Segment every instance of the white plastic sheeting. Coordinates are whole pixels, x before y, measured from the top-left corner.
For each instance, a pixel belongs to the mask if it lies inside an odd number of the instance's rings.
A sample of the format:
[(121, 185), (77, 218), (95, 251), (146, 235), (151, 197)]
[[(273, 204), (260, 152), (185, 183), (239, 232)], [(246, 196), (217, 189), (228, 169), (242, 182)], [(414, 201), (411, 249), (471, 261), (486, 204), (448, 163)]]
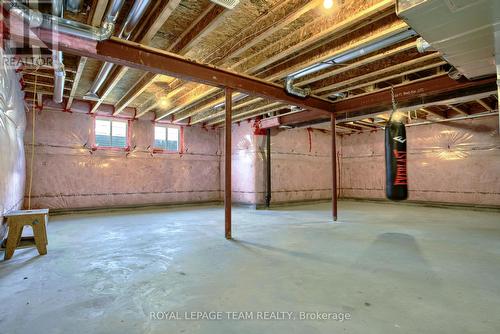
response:
[[(23, 139), (26, 126), (26, 117), (24, 109), (24, 97), (20, 87), (19, 78), (13, 69), (7, 68), (2, 61), (0, 67), (0, 214), (1, 222), (3, 222), (3, 214), (21, 207), (24, 194), (24, 187), (26, 175), (25, 168), (25, 160)], [(2, 223), (2, 228), (0, 228), (0, 239), (2, 239), (5, 231)], [(0, 59), (3, 59), (5, 51), (0, 48)]]

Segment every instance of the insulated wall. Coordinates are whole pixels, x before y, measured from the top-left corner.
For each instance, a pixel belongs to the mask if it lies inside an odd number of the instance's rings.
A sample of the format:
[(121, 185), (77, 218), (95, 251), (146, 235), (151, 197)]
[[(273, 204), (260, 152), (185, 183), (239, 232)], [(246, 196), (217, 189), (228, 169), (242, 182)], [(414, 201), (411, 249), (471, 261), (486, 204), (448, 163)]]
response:
[[(23, 140), (25, 128), (25, 122), (24, 97), (21, 91), (18, 75), (11, 69), (5, 67), (4, 62), (0, 63), (0, 241), (6, 232), (3, 223), (3, 215), (4, 213), (21, 208), (23, 198), (25, 177), (25, 166)], [(0, 59), (4, 59), (4, 50), (0, 49)]]
[[(498, 132), (498, 116), (493, 116), (466, 120), (407, 127), (409, 195), (409, 200), (431, 202), (440, 202), (500, 206), (500, 138)], [(341, 166), (341, 193), (343, 197), (356, 198), (385, 199), (384, 131), (380, 130), (373, 132), (366, 132), (344, 136), (341, 140), (342, 151)]]
[[(327, 199), (331, 198), (331, 132), (322, 130), (304, 129), (283, 130), (273, 129), (271, 133), (271, 170), (272, 196), (271, 203), (290, 202)], [(262, 134), (255, 134), (256, 129), (253, 121), (233, 125), (232, 130), (233, 139), (232, 155), (233, 171), (232, 175), (233, 189), (233, 202), (256, 205), (265, 203), (266, 187), (266, 136)]]
[[(221, 200), (219, 166), (220, 160), (218, 131), (192, 127), (184, 127), (184, 146), (183, 153), (153, 153), (151, 148), (154, 140), (154, 123), (149, 120), (138, 120), (130, 121), (130, 139), (131, 151), (102, 149), (91, 151), (94, 117), (86, 114), (59, 112), (44, 110), (36, 115), (32, 202), (34, 207), (53, 208), (86, 208), (213, 201)], [(25, 140), (27, 160), (31, 159), (31, 131), (32, 121), (29, 120), (27, 133)]]

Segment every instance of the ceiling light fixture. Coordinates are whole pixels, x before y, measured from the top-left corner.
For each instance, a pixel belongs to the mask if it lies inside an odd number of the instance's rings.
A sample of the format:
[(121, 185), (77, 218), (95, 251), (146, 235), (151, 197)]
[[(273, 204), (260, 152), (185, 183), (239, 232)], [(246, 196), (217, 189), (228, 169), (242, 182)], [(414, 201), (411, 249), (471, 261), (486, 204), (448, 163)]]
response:
[(168, 98), (166, 97), (162, 97), (158, 100), (158, 104), (160, 108), (165, 109), (169, 107), (170, 106), (170, 102)]
[(331, 9), (333, 6), (333, 0), (324, 0), (323, 5), (325, 9)]

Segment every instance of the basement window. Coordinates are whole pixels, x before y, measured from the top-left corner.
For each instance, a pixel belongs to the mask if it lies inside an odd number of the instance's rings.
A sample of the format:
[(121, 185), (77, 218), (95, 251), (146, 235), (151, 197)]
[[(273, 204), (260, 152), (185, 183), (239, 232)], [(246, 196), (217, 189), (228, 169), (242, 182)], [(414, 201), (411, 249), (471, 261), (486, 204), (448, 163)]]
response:
[(159, 150), (171, 152), (180, 152), (180, 141), (181, 133), (180, 128), (176, 126), (164, 125), (155, 125), (154, 142), (154, 147)]
[(126, 148), (128, 145), (128, 122), (125, 120), (97, 119), (95, 121), (95, 143), (98, 148)]

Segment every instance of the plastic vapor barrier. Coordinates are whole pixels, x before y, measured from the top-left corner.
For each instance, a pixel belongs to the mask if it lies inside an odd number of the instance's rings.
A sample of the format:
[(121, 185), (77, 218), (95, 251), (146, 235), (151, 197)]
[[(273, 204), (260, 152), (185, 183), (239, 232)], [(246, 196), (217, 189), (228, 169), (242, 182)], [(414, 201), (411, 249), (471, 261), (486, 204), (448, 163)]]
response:
[[(23, 140), (26, 124), (26, 117), (24, 109), (24, 97), (20, 87), (19, 78), (13, 69), (6, 68), (3, 61), (0, 65), (0, 207), (1, 223), (3, 220), (3, 214), (21, 207), (24, 194), (24, 186), (26, 177), (24, 148)], [(3, 239), (5, 232), (3, 222), (0, 230), (0, 239)], [(0, 49), (1, 60), (5, 53), (3, 49)]]

